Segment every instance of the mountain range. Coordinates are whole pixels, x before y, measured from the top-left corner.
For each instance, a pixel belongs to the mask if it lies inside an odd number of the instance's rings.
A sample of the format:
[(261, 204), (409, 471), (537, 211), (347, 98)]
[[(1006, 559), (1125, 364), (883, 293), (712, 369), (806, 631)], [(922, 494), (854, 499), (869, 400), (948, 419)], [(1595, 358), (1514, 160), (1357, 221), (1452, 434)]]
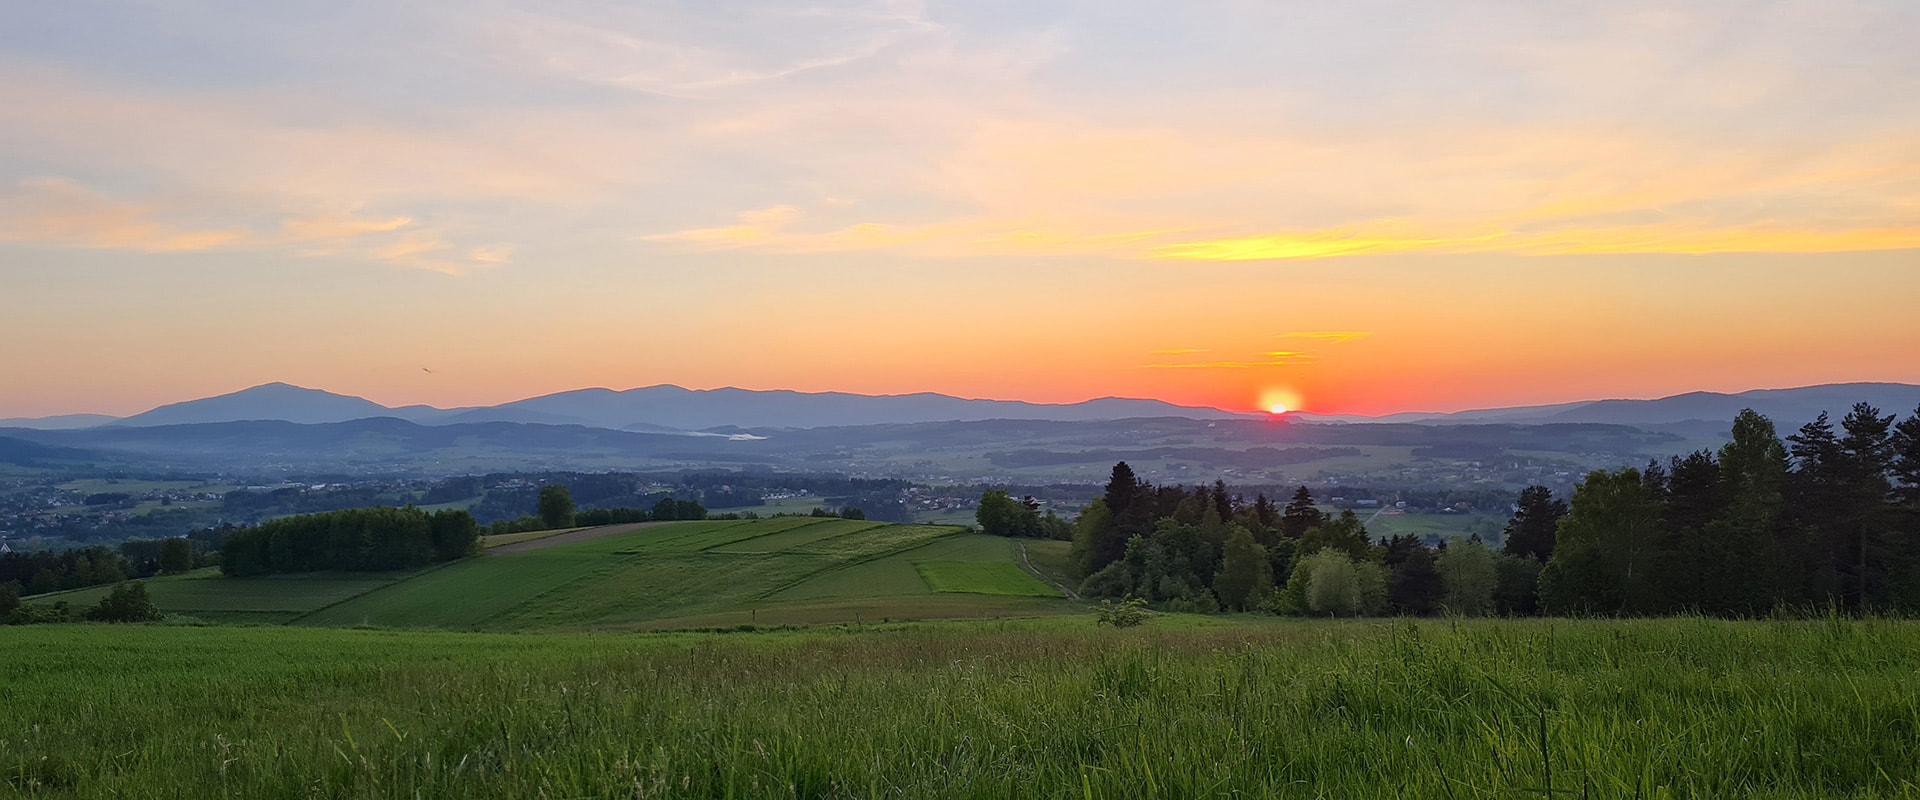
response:
[(593, 388), (551, 394), (492, 406), (443, 409), (422, 405), (388, 407), (363, 398), (280, 383), (270, 383), (227, 394), (165, 405), (125, 418), (86, 415), (0, 420), (0, 428), (67, 430), (105, 426), (139, 427), (268, 420), (317, 425), (388, 416), (428, 426), (502, 422), (580, 426), (642, 432), (681, 433), (726, 426), (741, 428), (811, 428), (855, 425), (994, 420), (1088, 421), (1170, 416), (1194, 419), (1229, 419), (1255, 416), (1202, 407), (1181, 406), (1161, 401), (1110, 397), (1069, 404), (1053, 404), (960, 398), (941, 394), (867, 395), (836, 392), (761, 391), (732, 388), (694, 390), (668, 384), (619, 391)]
[[(801, 429), (861, 425), (1000, 420), (1089, 421), (1166, 417), (1206, 420), (1256, 419), (1259, 415), (1152, 400), (1110, 397), (1063, 405), (963, 398), (940, 394), (868, 395), (837, 392), (762, 391), (733, 388), (696, 390), (665, 384), (619, 391), (593, 388), (557, 393), (492, 406), (443, 409), (422, 405), (388, 407), (363, 398), (272, 382), (224, 395), (164, 405), (126, 418), (81, 414), (29, 419), (0, 419), (0, 428), (71, 430), (110, 426), (118, 428), (266, 420), (318, 425), (387, 416), (429, 426), (504, 422), (580, 426), (649, 433), (684, 433), (726, 428)], [(1590, 423), (1661, 426), (1703, 421), (1722, 424), (1749, 407), (1790, 428), (1825, 411), (1838, 419), (1856, 402), (1869, 402), (1887, 413), (1906, 413), (1920, 406), (1920, 386), (1895, 383), (1850, 383), (1732, 393), (1694, 392), (1655, 399), (1612, 399), (1443, 413), (1402, 413), (1375, 417), (1298, 413), (1287, 416), (1298, 421), (1334, 423), (1498, 424)]]
[(1298, 414), (1302, 421), (1439, 424), (1526, 424), (1589, 423), (1635, 425), (1670, 425), (1693, 422), (1729, 423), (1741, 410), (1752, 409), (1774, 420), (1786, 432), (1826, 411), (1836, 423), (1856, 403), (1865, 402), (1875, 406), (1883, 413), (1909, 414), (1920, 406), (1920, 385), (1893, 383), (1843, 383), (1784, 389), (1765, 389), (1734, 393), (1697, 391), (1655, 399), (1610, 399), (1535, 406), (1482, 409), (1445, 413), (1410, 412), (1376, 416)]

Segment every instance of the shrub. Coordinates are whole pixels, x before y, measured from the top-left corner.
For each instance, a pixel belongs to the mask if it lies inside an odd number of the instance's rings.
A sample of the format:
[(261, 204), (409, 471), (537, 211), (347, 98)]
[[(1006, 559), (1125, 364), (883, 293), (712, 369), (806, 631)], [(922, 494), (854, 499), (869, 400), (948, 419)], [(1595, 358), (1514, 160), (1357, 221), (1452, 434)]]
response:
[(143, 583), (135, 581), (120, 584), (94, 608), (86, 614), (88, 619), (104, 622), (146, 622), (160, 620), (161, 614), (151, 600)]
[(1134, 597), (1129, 597), (1117, 603), (1111, 600), (1104, 600), (1093, 610), (1096, 617), (1096, 625), (1108, 625), (1118, 628), (1137, 626), (1145, 622), (1148, 614), (1145, 610), (1146, 600)]

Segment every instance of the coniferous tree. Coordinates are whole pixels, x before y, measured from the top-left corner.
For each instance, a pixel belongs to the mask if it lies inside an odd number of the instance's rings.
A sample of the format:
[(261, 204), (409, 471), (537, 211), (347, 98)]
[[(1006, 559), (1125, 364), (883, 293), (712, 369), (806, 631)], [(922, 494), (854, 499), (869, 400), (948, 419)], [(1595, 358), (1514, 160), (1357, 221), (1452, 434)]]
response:
[(1683, 458), (1675, 457), (1670, 462), (1662, 521), (1666, 532), (1662, 548), (1667, 554), (1659, 580), (1664, 584), (1662, 596), (1675, 609), (1701, 609), (1707, 593), (1713, 590), (1705, 584), (1707, 573), (1728, 556), (1717, 536), (1709, 538), (1708, 527), (1724, 516), (1728, 502), (1719, 464), (1710, 452), (1696, 451)]
[(1891, 605), (1909, 613), (1920, 611), (1920, 409), (1916, 409), (1912, 415), (1895, 426), (1890, 437), (1890, 470), (1893, 477), (1894, 506), (1889, 513), (1889, 591)]
[(1504, 551), (1509, 554), (1532, 558), (1544, 564), (1552, 555), (1558, 521), (1567, 514), (1567, 503), (1554, 497), (1549, 487), (1535, 485), (1524, 489), (1519, 496), (1515, 513), (1507, 524), (1502, 538)]
[(1279, 519), (1279, 512), (1262, 491), (1257, 494), (1253, 509), (1254, 518), (1262, 528), (1272, 529), (1275, 527)]
[(1134, 499), (1141, 493), (1140, 482), (1131, 468), (1125, 461), (1119, 461), (1112, 469), (1110, 479), (1105, 488), (1103, 498), (1109, 512), (1116, 516), (1124, 514), (1133, 503)]
[(1916, 408), (1912, 415), (1895, 426), (1890, 438), (1891, 470), (1898, 484), (1896, 489), (1901, 500), (1909, 506), (1920, 506), (1920, 408)]
[(1284, 509), (1281, 521), (1282, 535), (1290, 539), (1299, 539), (1310, 529), (1325, 521), (1325, 515), (1317, 509), (1310, 491), (1304, 486), (1300, 486)]
[(1891, 438), (1893, 415), (1881, 416), (1876, 408), (1866, 403), (1857, 403), (1842, 420), (1841, 455), (1841, 496), (1844, 510), (1840, 525), (1851, 549), (1850, 590), (1855, 606), (1863, 610), (1877, 606), (1885, 598), (1887, 582), (1885, 558), (1888, 554), (1887, 537), (1892, 486), (1888, 476), (1893, 462), (1893, 446)]
[(1230, 522), (1235, 516), (1236, 509), (1233, 499), (1229, 494), (1224, 480), (1216, 479), (1211, 494), (1211, 502), (1215, 511), (1221, 520)]
[(1843, 562), (1846, 558), (1845, 538), (1838, 522), (1845, 512), (1841, 484), (1843, 454), (1828, 415), (1824, 412), (1787, 438), (1793, 466), (1786, 485), (1787, 495), (1789, 558), (1798, 567), (1796, 576), (1802, 601), (1812, 603), (1840, 602), (1842, 590)]

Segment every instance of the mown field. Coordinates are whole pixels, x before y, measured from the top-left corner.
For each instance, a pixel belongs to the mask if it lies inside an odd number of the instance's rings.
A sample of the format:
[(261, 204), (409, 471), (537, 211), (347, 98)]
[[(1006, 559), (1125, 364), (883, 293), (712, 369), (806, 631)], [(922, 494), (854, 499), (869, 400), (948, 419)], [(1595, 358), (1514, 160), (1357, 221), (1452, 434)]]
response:
[(1120, 798), (1134, 797), (1427, 798), (1863, 798), (1920, 797), (1920, 624), (1883, 621), (1418, 621), (1314, 622), (1158, 616), (1142, 628), (1112, 631), (1080, 617), (846, 626), (720, 634), (486, 634), (257, 627), (35, 626), (0, 630), (0, 794), (33, 797), (633, 798), (708, 797)]
[[(620, 629), (1026, 615), (1077, 611), (1060, 593), (1019, 569), (1009, 539), (964, 533), (959, 528), (802, 517), (662, 523), (488, 537), (483, 554), (423, 570), (398, 573), (318, 573), (233, 579), (211, 570), (147, 581), (156, 606), (171, 614), (212, 622), (510, 631)], [(111, 588), (103, 586), (34, 598), (31, 602), (91, 606)]]

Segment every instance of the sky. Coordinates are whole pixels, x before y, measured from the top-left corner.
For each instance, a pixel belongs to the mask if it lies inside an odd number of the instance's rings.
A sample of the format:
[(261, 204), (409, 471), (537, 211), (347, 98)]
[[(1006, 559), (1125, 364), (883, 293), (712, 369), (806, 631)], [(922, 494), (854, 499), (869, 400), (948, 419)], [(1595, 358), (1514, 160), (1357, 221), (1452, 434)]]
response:
[(0, 417), (85, 412), (119, 414), (277, 380), (398, 404), (481, 405), (583, 387), (687, 386), (956, 395), (1055, 403), (1122, 395), (1228, 408), (1375, 414), (1865, 381), (1920, 381), (1920, 3), (1887, 0), (1568, 2), (904, 2), (237, 2), (68, 0), (0, 6)]

